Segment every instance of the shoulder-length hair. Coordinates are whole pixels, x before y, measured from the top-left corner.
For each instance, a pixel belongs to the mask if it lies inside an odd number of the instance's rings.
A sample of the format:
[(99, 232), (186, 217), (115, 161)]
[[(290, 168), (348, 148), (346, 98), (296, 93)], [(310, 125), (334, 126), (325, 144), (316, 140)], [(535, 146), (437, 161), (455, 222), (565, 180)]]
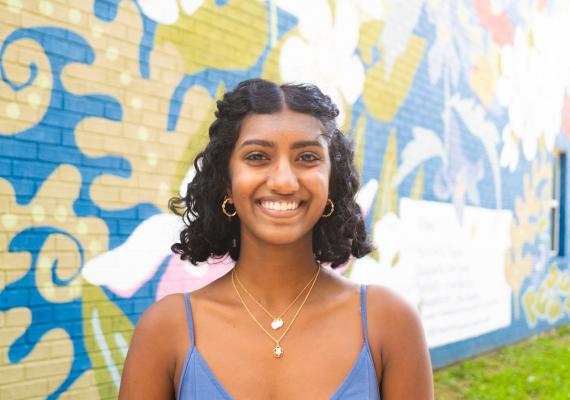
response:
[(229, 160), (238, 137), (243, 119), (251, 113), (266, 114), (275, 113), (287, 108), (293, 111), (312, 115), (320, 121), (323, 127), (323, 134), (327, 139), (331, 163), (329, 198), (335, 203), (334, 213), (328, 218), (321, 218), (313, 228), (313, 250), (316, 260), (321, 263), (330, 263), (333, 268), (347, 262), (350, 256), (361, 257), (369, 253), (372, 249), (367, 237), (363, 218), (355, 199), (359, 184), (358, 174), (353, 162), (352, 144), (337, 127), (335, 120), (339, 113), (334, 103), (315, 86), (310, 84), (286, 84), (280, 85), (261, 79), (251, 79), (240, 83), (233, 91), (228, 92), (217, 103), (216, 119), (209, 128), (209, 142), (205, 149), (197, 155), (194, 164), (196, 174), (187, 187), (186, 195), (170, 198), (169, 207), (174, 213), (182, 216), (186, 226), (180, 234), (180, 241), (172, 246), (172, 251), (193, 264), (205, 261), (210, 257), (225, 257), (228, 253), (235, 262), (240, 258), (240, 216), (229, 218), (223, 214), (220, 206), (230, 187)]

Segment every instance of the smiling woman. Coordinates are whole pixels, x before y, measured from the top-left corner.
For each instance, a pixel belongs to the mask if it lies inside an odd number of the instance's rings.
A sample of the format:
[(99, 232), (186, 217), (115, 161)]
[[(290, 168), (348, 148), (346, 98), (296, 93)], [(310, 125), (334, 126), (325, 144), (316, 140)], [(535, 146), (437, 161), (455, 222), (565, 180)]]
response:
[(243, 82), (219, 101), (216, 119), (210, 128), (210, 143), (195, 159), (196, 176), (189, 185), (186, 197), (171, 199), (171, 209), (181, 215), (187, 225), (172, 250), (194, 264), (213, 258), (231, 257), (237, 264), (228, 274), (191, 294), (168, 296), (147, 310), (137, 325), (124, 367), (120, 398), (185, 399), (247, 398), (252, 399), (380, 399), (428, 399), (433, 398), (429, 357), (418, 318), (412, 308), (391, 292), (381, 287), (360, 287), (321, 265), (325, 262), (335, 268), (347, 262), (350, 256), (362, 257), (371, 251), (362, 217), (354, 198), (358, 188), (358, 176), (353, 165), (351, 145), (335, 124), (339, 109), (314, 85), (277, 84), (258, 79)]

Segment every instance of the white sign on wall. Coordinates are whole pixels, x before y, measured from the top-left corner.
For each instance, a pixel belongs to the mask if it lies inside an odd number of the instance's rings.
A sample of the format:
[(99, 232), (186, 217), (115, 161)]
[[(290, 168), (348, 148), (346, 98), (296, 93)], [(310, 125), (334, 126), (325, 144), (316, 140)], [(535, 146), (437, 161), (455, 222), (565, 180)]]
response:
[(510, 229), (512, 214), (510, 210), (494, 210), (471, 207), (464, 207), (461, 222), (453, 204), (415, 200), (404, 198), (400, 200), (400, 219), (403, 238), (398, 268), (412, 271), (419, 300), (419, 307), (429, 347), (435, 347), (477, 336), (510, 325), (511, 321), (511, 290), (506, 282), (504, 268), (506, 253), (510, 245)]

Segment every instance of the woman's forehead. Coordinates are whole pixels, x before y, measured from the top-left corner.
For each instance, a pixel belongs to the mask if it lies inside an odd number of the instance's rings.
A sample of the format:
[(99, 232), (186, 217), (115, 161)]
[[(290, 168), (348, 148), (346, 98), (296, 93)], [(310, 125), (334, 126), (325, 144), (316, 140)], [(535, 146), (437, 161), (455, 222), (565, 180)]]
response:
[(243, 120), (240, 129), (240, 133), (236, 145), (253, 138), (262, 138), (272, 140), (288, 138), (300, 138), (304, 137), (308, 140), (317, 140), (323, 135), (323, 125), (317, 118), (309, 114), (301, 113), (286, 109), (276, 113), (266, 114), (250, 114)]

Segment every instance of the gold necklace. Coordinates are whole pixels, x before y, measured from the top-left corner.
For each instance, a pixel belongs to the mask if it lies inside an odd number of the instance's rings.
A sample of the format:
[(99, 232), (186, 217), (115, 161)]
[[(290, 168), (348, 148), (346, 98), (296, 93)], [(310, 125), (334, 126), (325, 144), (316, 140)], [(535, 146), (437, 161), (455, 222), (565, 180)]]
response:
[(263, 331), (266, 335), (270, 337), (275, 344), (273, 350), (273, 354), (275, 358), (282, 358), (284, 354), (284, 350), (281, 345), (281, 341), (288, 332), (297, 318), (312, 291), (313, 288), (317, 280), (320, 270), (320, 264), (315, 277), (312, 281), (312, 283), (309, 289), (297, 311), (294, 315), (291, 321), (288, 326), (277, 340), (270, 332), (266, 330), (263, 326), (256, 318), (247, 306), (236, 286), (234, 278), (235, 274), (235, 267), (232, 271), (231, 279), (234, 289), (242, 304), (247, 312), (253, 320)]
[(305, 291), (311, 284), (315, 280), (318, 273), (319, 267), (315, 274), (307, 283), (304, 287), (290, 304), (279, 314), (275, 316), (264, 307), (247, 289), (240, 280), (236, 268), (235, 270), (235, 279), (239, 285), (243, 290), (272, 320), (271, 325), (272, 330), (278, 330), (285, 324), (282, 318)]

